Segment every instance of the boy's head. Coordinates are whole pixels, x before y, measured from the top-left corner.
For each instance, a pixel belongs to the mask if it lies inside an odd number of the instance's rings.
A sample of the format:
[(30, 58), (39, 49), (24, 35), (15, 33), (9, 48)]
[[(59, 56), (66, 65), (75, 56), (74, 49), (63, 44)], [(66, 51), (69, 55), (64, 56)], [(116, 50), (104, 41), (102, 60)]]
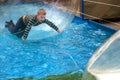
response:
[(46, 13), (45, 9), (39, 9), (36, 16), (37, 16), (37, 20), (40, 21), (46, 20), (45, 19)]

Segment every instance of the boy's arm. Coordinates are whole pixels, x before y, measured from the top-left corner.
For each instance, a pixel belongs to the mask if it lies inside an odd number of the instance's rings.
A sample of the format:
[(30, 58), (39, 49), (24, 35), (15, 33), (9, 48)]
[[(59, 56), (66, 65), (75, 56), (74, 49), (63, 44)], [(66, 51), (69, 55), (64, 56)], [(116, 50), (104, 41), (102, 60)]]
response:
[(26, 40), (28, 36), (29, 32), (31, 28), (32, 22), (32, 18), (28, 23), (26, 28), (25, 29), (24, 33), (22, 37), (22, 40)]
[(50, 26), (51, 27), (58, 32), (60, 32), (59, 28), (57, 26), (47, 19), (46, 18), (44, 22)]

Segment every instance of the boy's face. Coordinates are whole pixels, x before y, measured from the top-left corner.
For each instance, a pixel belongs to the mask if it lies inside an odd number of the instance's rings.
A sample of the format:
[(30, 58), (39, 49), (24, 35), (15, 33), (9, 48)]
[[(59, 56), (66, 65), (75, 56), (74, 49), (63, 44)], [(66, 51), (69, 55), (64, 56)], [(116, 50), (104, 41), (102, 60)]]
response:
[(38, 21), (42, 21), (45, 20), (45, 16), (46, 16), (42, 10), (41, 11), (39, 10), (37, 14), (37, 19)]

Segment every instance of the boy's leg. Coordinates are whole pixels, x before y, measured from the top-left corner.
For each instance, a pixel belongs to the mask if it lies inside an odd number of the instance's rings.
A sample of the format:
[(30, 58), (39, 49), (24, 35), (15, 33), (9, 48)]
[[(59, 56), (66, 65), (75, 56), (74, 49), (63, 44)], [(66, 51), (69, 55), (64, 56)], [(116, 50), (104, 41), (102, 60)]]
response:
[(16, 28), (15, 25), (11, 19), (8, 23), (7, 21), (5, 27), (9, 29), (8, 30), (12, 33), (16, 32)]
[(17, 25), (14, 24), (12, 20), (10, 22), (6, 22), (6, 23), (5, 27), (8, 28), (9, 31), (13, 34), (20, 38), (20, 36), (21, 38), (24, 33), (24, 30), (26, 27), (23, 21), (22, 17), (20, 18), (19, 19), (16, 24)]

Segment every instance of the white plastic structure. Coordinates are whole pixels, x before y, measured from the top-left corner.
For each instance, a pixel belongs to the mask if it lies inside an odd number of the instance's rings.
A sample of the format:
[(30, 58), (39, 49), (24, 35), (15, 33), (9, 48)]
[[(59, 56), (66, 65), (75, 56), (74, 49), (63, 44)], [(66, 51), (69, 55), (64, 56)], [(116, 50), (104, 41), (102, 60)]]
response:
[(120, 31), (117, 31), (114, 35), (103, 44), (95, 53), (90, 60), (86, 68), (86, 70), (84, 74), (83, 73), (83, 77), (82, 80), (120, 80)]

